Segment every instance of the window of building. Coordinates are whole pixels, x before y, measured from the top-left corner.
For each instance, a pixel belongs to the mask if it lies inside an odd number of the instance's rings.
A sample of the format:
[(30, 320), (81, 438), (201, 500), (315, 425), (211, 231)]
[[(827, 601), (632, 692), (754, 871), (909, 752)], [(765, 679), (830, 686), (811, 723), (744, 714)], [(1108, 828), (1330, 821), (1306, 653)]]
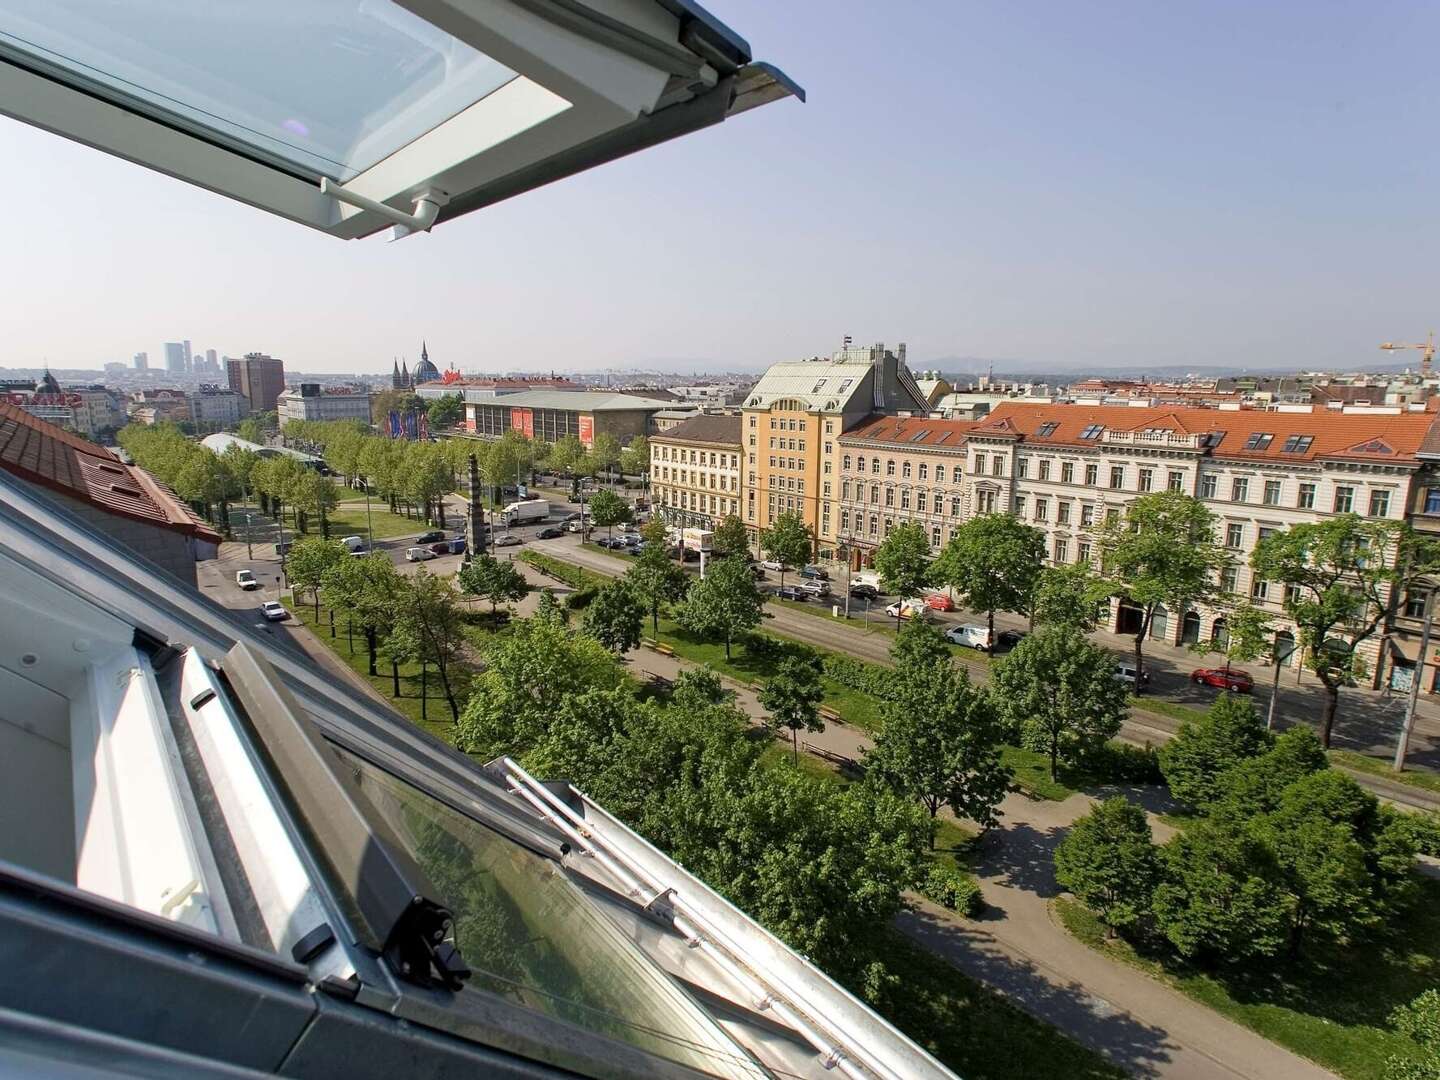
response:
[(1057, 503), (1057, 507), (1056, 520), (1058, 525), (1068, 525), (1070, 521), (1071, 509), (1071, 503), (1062, 501)]
[(878, 505), (879, 501), (879, 489), (878, 485), (873, 485), (870, 490), (870, 503), (873, 505)]
[(1051, 461), (1048, 459), (1041, 459), (1038, 463), (1038, 479), (1042, 481), (1047, 481), (1050, 479), (1051, 467)]
[(772, 469), (777, 467), (777, 457), (772, 455), (769, 459), (769, 464)]
[(834, 425), (833, 421), (827, 420), (824, 425), (824, 433), (828, 436), (833, 434)]
[(1066, 461), (1061, 463), (1061, 482), (1068, 484), (1073, 484), (1074, 480), (1074, 463)]
[(959, 517), (962, 512), (962, 497), (958, 495), (952, 495), (950, 502), (950, 513), (952, 517)]
[(856, 460), (857, 464), (857, 472), (864, 473), (866, 469), (866, 458), (863, 456), (858, 456)]
[[(754, 429), (757, 425), (757, 418), (753, 415), (749, 417), (749, 426)], [(773, 420), (772, 423), (773, 426)]]
[(988, 514), (995, 512), (996, 496), (994, 491), (985, 490), (977, 493), (978, 509), (980, 514)]
[(1184, 473), (1180, 471), (1169, 471), (1167, 479), (1167, 487), (1169, 491), (1176, 492), (1183, 491)]
[(996, 455), (992, 460), (991, 475), (998, 477), (1003, 475), (1004, 461), (1003, 457)]
[(885, 473), (887, 477), (894, 477), (896, 472), (894, 459), (887, 459)]
[(1246, 450), (1255, 451), (1263, 451), (1270, 445), (1274, 437), (1272, 433), (1252, 433), (1247, 440), (1245, 447)]
[(1109, 485), (1111, 489), (1121, 489), (1124, 485), (1124, 466), (1112, 466), (1110, 470), (1110, 481)]
[(919, 490), (916, 494), (916, 510), (923, 513), (927, 510), (927, 493)]
[(1287, 438), (1281, 450), (1285, 453), (1306, 453), (1313, 442), (1313, 435), (1292, 435)]
[(878, 457), (871, 460), (871, 471), (872, 475), (879, 475), (881, 466), (880, 460)]
[(1235, 592), (1238, 584), (1238, 568), (1231, 566), (1224, 569), (1221, 574), (1220, 579), (1220, 586), (1223, 591), (1231, 593)]
[(842, 461), (842, 469), (845, 471), (851, 471), (852, 467), (852, 460), (849, 454), (843, 456)]
[(941, 528), (937, 525), (931, 527), (930, 545), (932, 549), (938, 549), (941, 544)]
[(1252, 580), (1251, 587), (1251, 597), (1256, 600), (1263, 601), (1268, 597), (1268, 589), (1269, 585), (1268, 581), (1257, 576)]
[(1211, 499), (1215, 498), (1217, 489), (1217, 477), (1211, 473), (1201, 477), (1200, 494), (1201, 499)]
[(1082, 540), (1077, 543), (1077, 561), (1083, 564), (1088, 564), (1091, 560), (1091, 542)]
[(1035, 505), (1034, 518), (1037, 522), (1044, 522), (1048, 520), (1048, 500), (1043, 498), (1037, 498)]
[(1430, 487), (1425, 489), (1424, 504), (1424, 508), (1423, 512), (1426, 514), (1440, 514), (1440, 487)]
[(1038, 428), (1036, 433), (1037, 437), (1045, 438), (1053, 434), (1058, 427), (1058, 423), (1054, 422), (1045, 422)]
[(872, 538), (878, 536), (878, 517), (872, 514), (869, 518), (869, 534)]
[(1226, 538), (1225, 543), (1227, 548), (1238, 549), (1242, 547), (1244, 535), (1244, 526), (1240, 523), (1229, 523), (1226, 527)]
[(886, 487), (884, 494), (884, 505), (888, 507), (893, 507), (894, 503), (894, 489)]
[[(805, 452), (805, 440), (803, 439), (798, 440), (798, 445), (793, 445), (792, 448), (796, 449), (801, 452)], [(794, 442), (792, 439), (792, 445)]]
[(912, 474), (912, 469), (911, 464), (908, 460), (902, 463), (901, 470), (901, 476), (905, 479), (910, 479)]
[(832, 486), (830, 481), (824, 481), (822, 488), (822, 496), (828, 499), (832, 493)]
[(1282, 482), (1278, 480), (1265, 480), (1262, 500), (1265, 505), (1279, 505), (1281, 498), (1282, 486)]
[(900, 508), (904, 510), (909, 510), (910, 508), (911, 494), (909, 489), (903, 489), (900, 494)]
[(985, 472), (987, 461), (986, 455), (982, 453), (976, 453), (974, 461), (974, 472), (981, 475)]
[(1317, 486), (1315, 483), (1301, 483), (1298, 488), (1297, 507), (1301, 509), (1313, 509), (1315, 505), (1315, 501)]
[[(1015, 466), (1016, 474), (1017, 478), (1023, 479), (1028, 477), (1029, 469), (1029, 458), (1017, 456)], [(983, 467), (984, 461), (983, 456), (977, 456), (977, 471), (983, 471)]]
[(1414, 619), (1424, 618), (1425, 609), (1426, 593), (1418, 590), (1410, 590), (1405, 593), (1403, 611), (1405, 616)]
[(1098, 483), (1098, 465), (1094, 464), (1086, 464), (1085, 469), (1085, 484), (1088, 486), (1096, 486)]
[(1079, 437), (1084, 440), (1093, 440), (1098, 439), (1103, 431), (1103, 425), (1097, 424), (1092, 424), (1084, 428), (1080, 433)]
[(1094, 507), (1089, 504), (1082, 504), (1080, 510), (1080, 526), (1087, 527), (1093, 525), (1094, 519)]
[(1066, 539), (1057, 537), (1054, 542), (1054, 561), (1057, 563), (1067, 563), (1069, 559), (1068, 550), (1068, 542)]
[(928, 463), (920, 463), (918, 466), (918, 479), (923, 482), (928, 480)]
[(1242, 478), (1232, 478), (1231, 500), (1235, 502), (1244, 502), (1248, 500), (1248, 479)]
[(953, 478), (952, 482), (957, 485), (961, 484), (963, 481), (963, 470), (961, 464), (957, 464), (953, 466), (952, 474)]
[(1390, 501), (1390, 492), (1386, 490), (1371, 490), (1369, 498), (1369, 517), (1387, 517), (1389, 513)]
[(1153, 490), (1154, 474), (1154, 470), (1150, 468), (1140, 468), (1138, 475), (1138, 490), (1141, 492), (1149, 492)]
[(850, 514), (848, 509), (842, 508), (840, 518), (840, 526), (842, 533), (848, 533), (850, 525)]
[(1120, 512), (1119, 507), (1109, 506), (1105, 508), (1105, 521), (1108, 523), (1115, 523), (1119, 518)]
[(1337, 486), (1334, 493), (1333, 508), (1333, 513), (1349, 513), (1353, 511), (1354, 497), (1354, 488), (1349, 486)]

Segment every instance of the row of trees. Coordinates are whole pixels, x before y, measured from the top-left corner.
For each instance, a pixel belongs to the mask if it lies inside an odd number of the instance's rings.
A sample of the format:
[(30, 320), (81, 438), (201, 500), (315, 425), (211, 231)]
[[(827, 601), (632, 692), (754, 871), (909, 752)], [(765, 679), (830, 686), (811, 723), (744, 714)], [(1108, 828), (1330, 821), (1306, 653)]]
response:
[(1249, 699), (1228, 693), (1219, 698), (1205, 721), (1187, 723), (1161, 753), (1161, 764), (1172, 791), (1200, 816), (1163, 846), (1154, 846), (1144, 811), (1120, 797), (1106, 801), (1078, 821), (1055, 852), (1057, 879), (1097, 913), (1110, 931), (1150, 937), (1186, 960), (1208, 965), (1263, 964), (1296, 955), (1308, 941), (1353, 942), (1375, 934), (1413, 899), (1414, 839), (1402, 815), (1380, 803), (1346, 774), (1332, 768), (1315, 734), (1298, 727), (1276, 737), (1266, 730)]

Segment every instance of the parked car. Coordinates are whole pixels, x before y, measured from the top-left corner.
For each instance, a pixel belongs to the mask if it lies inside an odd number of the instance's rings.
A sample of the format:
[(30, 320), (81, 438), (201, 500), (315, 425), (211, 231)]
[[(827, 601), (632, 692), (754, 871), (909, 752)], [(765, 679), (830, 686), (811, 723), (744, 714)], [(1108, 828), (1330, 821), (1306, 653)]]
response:
[(450, 554), (464, 554), (467, 547), (467, 539), (462, 535), (458, 535), (448, 539), (448, 550)]
[[(1137, 682), (1136, 665), (1130, 661), (1121, 661), (1116, 664), (1114, 675), (1116, 679), (1133, 687)], [(1139, 682), (1142, 685), (1148, 684), (1150, 680), (1149, 672), (1147, 671), (1140, 675)]]
[(873, 600), (878, 598), (880, 594), (877, 588), (873, 585), (861, 582), (850, 585), (849, 594), (852, 598), (860, 599)]
[(997, 632), (996, 648), (1003, 647), (1009, 649), (1014, 647), (1027, 636), (1027, 631), (1016, 629), (1008, 629)]
[(678, 561), (691, 562), (698, 561), (700, 557), (700, 553), (692, 549), (686, 548), (670, 547), (668, 550), (669, 557)]
[[(435, 530), (431, 530), (423, 533), (416, 538), (416, 545), (422, 545), (436, 542), (446, 538), (443, 531)], [(355, 539), (361, 539), (357, 537)]]
[(757, 564), (753, 564), (748, 566), (753, 578), (756, 580), (763, 580), (765, 576), (765, 571)]
[(992, 650), (992, 644), (988, 627), (978, 625), (967, 624), (949, 628), (945, 633), (946, 639), (952, 643), (981, 651), (988, 652)]
[(282, 558), (290, 551), (293, 545), (293, 541), (289, 540), (279, 541), (274, 545), (275, 553)]
[(776, 596), (780, 599), (801, 602), (807, 601), (810, 597), (810, 595), (803, 586), (793, 585), (786, 585), (777, 589)]
[(269, 601), (262, 604), (261, 611), (267, 621), (284, 621), (290, 618), (289, 612), (278, 601)]
[(246, 591), (258, 589), (262, 586), (251, 570), (247, 569), (243, 569), (236, 572), (235, 579), (237, 586)]
[(545, 540), (559, 538), (563, 536), (564, 532), (561, 528), (552, 526), (538, 530), (535, 538)]
[(931, 609), (944, 612), (950, 612), (955, 610), (955, 605), (952, 599), (948, 595), (937, 593), (935, 594), (928, 594), (925, 598), (925, 602)]
[(572, 522), (578, 522), (581, 518), (581, 514), (578, 512), (572, 512), (562, 516), (559, 520), (559, 524), (566, 525)]
[(1214, 668), (1201, 668), (1192, 672), (1190, 677), (1193, 683), (1241, 693), (1251, 693), (1254, 687), (1254, 680), (1248, 672), (1236, 669)]
[(831, 591), (828, 582), (817, 580), (809, 580), (801, 583), (798, 588), (808, 596), (815, 598), (821, 598), (829, 596)]
[(927, 620), (933, 617), (929, 608), (922, 599), (915, 598), (898, 601), (890, 605), (886, 609), (887, 616), (901, 618), (901, 619), (912, 618)]
[(522, 538), (516, 535), (511, 534), (507, 534), (498, 537), (493, 540), (493, 546), (498, 547), (516, 546), (523, 543)]
[(354, 554), (363, 552), (365, 548), (365, 538), (358, 535), (352, 535), (341, 538), (341, 542), (349, 554)]
[(806, 565), (800, 570), (799, 575), (802, 579), (821, 581), (829, 581), (829, 573), (821, 567), (814, 565)]
[(417, 562), (426, 561), (435, 558), (436, 554), (428, 547), (420, 546), (412, 546), (407, 548), (406, 553), (406, 560), (412, 562)]
[(444, 556), (452, 553), (451, 542), (449, 539), (428, 545), (430, 549), (436, 556)]
[(779, 572), (783, 570), (783, 564), (777, 560), (766, 559), (760, 562), (760, 566), (767, 571)]
[(577, 516), (573, 520), (569, 520), (565, 527), (568, 532), (573, 533), (580, 533), (584, 531), (585, 527), (585, 523)]

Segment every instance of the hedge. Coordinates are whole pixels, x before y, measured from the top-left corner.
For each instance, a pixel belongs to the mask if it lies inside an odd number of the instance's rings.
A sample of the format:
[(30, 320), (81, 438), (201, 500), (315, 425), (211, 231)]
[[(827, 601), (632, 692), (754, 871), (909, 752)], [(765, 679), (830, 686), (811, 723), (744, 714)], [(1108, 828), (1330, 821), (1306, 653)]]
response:
[(893, 696), (894, 674), (892, 669), (839, 654), (825, 652), (823, 660), (824, 673), (842, 685), (871, 695), (882, 700)]
[(971, 918), (978, 916), (986, 907), (977, 879), (948, 864), (936, 862), (932, 864), (925, 879), (921, 884), (920, 891), (931, 900), (949, 909)]

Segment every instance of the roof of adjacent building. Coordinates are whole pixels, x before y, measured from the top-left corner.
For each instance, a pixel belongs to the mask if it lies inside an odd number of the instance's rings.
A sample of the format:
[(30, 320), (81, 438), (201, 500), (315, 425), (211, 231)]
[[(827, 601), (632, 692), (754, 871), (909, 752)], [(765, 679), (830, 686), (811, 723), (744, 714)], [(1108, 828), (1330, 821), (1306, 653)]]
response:
[[(972, 429), (975, 436), (999, 435), (1019, 438), (1027, 444), (1094, 448), (1102, 443), (1104, 432), (1137, 433), (1151, 431), (1210, 437), (1199, 449), (1213, 457), (1290, 462), (1341, 459), (1396, 463), (1414, 461), (1436, 417), (1424, 412), (1374, 413), (1345, 413), (1321, 407), (1306, 411), (1231, 410), (1176, 406), (1138, 407), (1003, 402)], [(1302, 449), (1284, 450), (1290, 436), (1310, 437)], [(1263, 446), (1248, 447), (1251, 435), (1272, 435)], [(1082, 432), (1098, 426), (1100, 433), (1089, 439), (1081, 438)], [(1042, 428), (1054, 424), (1043, 436)]]
[(107, 512), (217, 543), (221, 536), (191, 512), (174, 494), (142, 468), (126, 464), (110, 451), (46, 421), (33, 416), (13, 404), (0, 402), (0, 468), (31, 482), (92, 505)]
[(741, 445), (742, 416), (736, 414), (699, 414), (662, 433), (651, 436), (651, 442), (701, 443), (737, 447)]
[(863, 393), (874, 395), (868, 376), (876, 369), (876, 357), (884, 357), (880, 368), (884, 377), (884, 411), (929, 411), (930, 405), (908, 368), (881, 346), (842, 349), (833, 357), (772, 364), (743, 400), (745, 407), (765, 408), (782, 399), (799, 400), (808, 411), (847, 412), (847, 404)]
[(968, 432), (980, 426), (983, 422), (917, 417), (872, 416), (842, 434), (839, 441), (844, 445), (854, 440), (890, 444), (902, 449), (952, 449), (964, 446)]
[[(672, 408), (673, 402), (652, 399), (617, 393), (599, 393), (580, 390), (538, 390), (507, 395), (496, 399), (493, 404), (503, 407), (530, 408), (543, 408), (581, 412), (628, 411), (645, 411)], [(487, 401), (476, 404), (492, 404)]]

